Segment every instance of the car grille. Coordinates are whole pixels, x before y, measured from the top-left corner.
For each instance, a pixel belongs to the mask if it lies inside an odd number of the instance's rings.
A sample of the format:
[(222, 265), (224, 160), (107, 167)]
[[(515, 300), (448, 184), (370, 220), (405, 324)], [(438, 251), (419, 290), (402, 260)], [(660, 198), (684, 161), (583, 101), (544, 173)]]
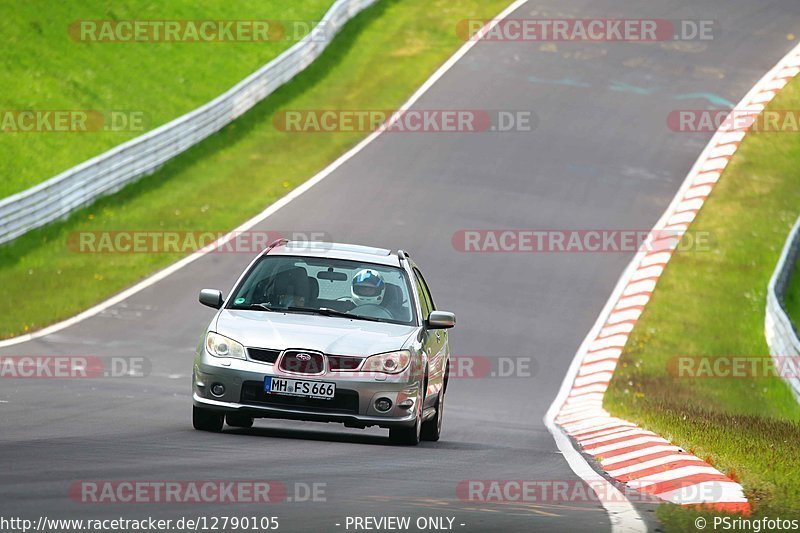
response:
[[(364, 359), (360, 357), (335, 355), (329, 355), (327, 356), (329, 370), (338, 371), (350, 371), (358, 369)], [(274, 364), (280, 356), (281, 350), (248, 347), (247, 351), (249, 359), (255, 361)], [(300, 365), (295, 356), (294, 363), (290, 358), (286, 367), (283, 363), (280, 368), (291, 372), (310, 373), (319, 373), (319, 370), (311, 372), (305, 372), (302, 370), (288, 370), (291, 368), (304, 368), (307, 370), (315, 370), (314, 365), (322, 362), (315, 359), (309, 361), (316, 361), (310, 365)], [(307, 353), (313, 357), (314, 352), (302, 352), (295, 353)], [(287, 352), (287, 356), (291, 353)], [(294, 365), (294, 367), (287, 366)]]
[(348, 356), (338, 356), (330, 355), (328, 358), (328, 365), (330, 370), (356, 370), (361, 364), (364, 358)]
[(256, 348), (247, 348), (249, 358), (256, 361), (274, 364), (277, 360), (280, 354), (280, 350), (275, 350)]
[(325, 360), (324, 355), (318, 352), (314, 352), (298, 350), (287, 350), (281, 359), (279, 366), (280, 369), (287, 372), (305, 374), (321, 374), (324, 370), (324, 364)]
[(241, 404), (260, 405), (275, 407), (285, 407), (300, 410), (349, 414), (358, 414), (359, 402), (359, 396), (356, 391), (337, 388), (334, 398), (329, 400), (267, 394), (263, 390), (263, 382), (255, 381), (245, 381), (242, 386), (241, 399)]

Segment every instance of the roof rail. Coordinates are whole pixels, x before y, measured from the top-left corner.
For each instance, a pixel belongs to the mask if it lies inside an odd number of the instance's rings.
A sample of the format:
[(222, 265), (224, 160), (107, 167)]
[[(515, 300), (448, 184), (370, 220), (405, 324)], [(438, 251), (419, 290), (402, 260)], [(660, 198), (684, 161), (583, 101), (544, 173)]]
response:
[(284, 238), (280, 238), (272, 242), (262, 251), (262, 255), (267, 253), (273, 248), (280, 245), (289, 243), (290, 241), (288, 239)]
[(398, 253), (397, 251), (398, 256), (401, 261), (406, 259), (411, 257), (410, 256), (408, 253), (401, 249), (398, 249)]

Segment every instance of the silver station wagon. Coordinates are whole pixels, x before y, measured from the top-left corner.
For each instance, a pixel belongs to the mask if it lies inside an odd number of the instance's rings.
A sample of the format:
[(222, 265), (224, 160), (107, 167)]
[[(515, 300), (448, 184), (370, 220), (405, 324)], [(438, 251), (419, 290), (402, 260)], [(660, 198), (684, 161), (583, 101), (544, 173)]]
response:
[(448, 329), (455, 325), (455, 314), (437, 310), (422, 273), (406, 252), (344, 244), (279, 241), (270, 244), (245, 270), (227, 300), (219, 290), (205, 289), (200, 292), (199, 302), (218, 310), (196, 350), (193, 375), (193, 425), (198, 430), (221, 431), (225, 423), (236, 428), (251, 427), (255, 418), (276, 418), (343, 423), (348, 427), (363, 428), (373, 426), (388, 428), (391, 443), (416, 445), (421, 440), (436, 441), (440, 438), (449, 371)]

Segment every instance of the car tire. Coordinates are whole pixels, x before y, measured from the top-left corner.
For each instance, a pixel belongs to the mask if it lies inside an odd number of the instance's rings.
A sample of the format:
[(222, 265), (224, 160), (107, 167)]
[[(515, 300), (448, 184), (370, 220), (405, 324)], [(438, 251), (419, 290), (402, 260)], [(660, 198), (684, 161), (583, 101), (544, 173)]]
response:
[(224, 422), (225, 414), (193, 406), (193, 425), (196, 430), (204, 431), (217, 432), (221, 432)]
[(400, 427), (390, 428), (389, 434), (390, 442), (395, 445), (401, 445), (414, 446), (419, 444), (421, 436), (421, 420), (420, 415), (418, 415), (414, 425), (410, 427)]
[(409, 427), (400, 427), (390, 428), (389, 436), (391, 444), (399, 445), (416, 446), (421, 441), (422, 416), (422, 412), (424, 404), (424, 393), (427, 387), (427, 378), (420, 395), (422, 399), (419, 403), (418, 410), (414, 425)]
[(254, 420), (253, 418), (248, 416), (237, 413), (228, 413), (226, 416), (226, 422), (229, 426), (239, 428), (250, 428), (253, 426)]
[(440, 439), (442, 425), (444, 412), (444, 402), (445, 398), (444, 389), (443, 387), (438, 396), (435, 408), (436, 408), (436, 416), (433, 418), (424, 422), (421, 428), (421, 440), (436, 442)]

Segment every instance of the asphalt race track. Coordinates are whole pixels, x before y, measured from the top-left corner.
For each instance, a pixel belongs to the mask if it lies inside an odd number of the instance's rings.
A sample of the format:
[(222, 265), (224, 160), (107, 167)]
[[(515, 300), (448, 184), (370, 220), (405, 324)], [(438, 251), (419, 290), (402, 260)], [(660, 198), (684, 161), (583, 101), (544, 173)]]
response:
[[(661, 215), (711, 134), (672, 133), (665, 120), (673, 109), (702, 109), (736, 102), (795, 44), (785, 36), (800, 24), (800, 4), (795, 0), (678, 1), (538, 0), (521, 7), (512, 17), (715, 19), (720, 30), (714, 41), (681, 43), (479, 43), (415, 104), (422, 109), (534, 110), (540, 120), (535, 131), (524, 133), (385, 133), (331, 175), (255, 229), (327, 233), (335, 241), (406, 249), (423, 269), (440, 309), (455, 311), (459, 321), (450, 339), (454, 355), (535, 359), (531, 377), (452, 379), (449, 390), (443, 440), (414, 448), (390, 447), (386, 431), (346, 429), (338, 425), (260, 420), (253, 429), (210, 434), (192, 430), (190, 385), (193, 350), (213, 311), (196, 303), (199, 289), (210, 286), (227, 292), (252, 255), (211, 254), (99, 315), (50, 336), (0, 350), (1, 355), (53, 355), (144, 356), (153, 364), (146, 378), (82, 380), (7, 380), (0, 392), (0, 515), (65, 518), (164, 517), (267, 514), (279, 517), (282, 531), (345, 531), (346, 516), (449, 516), (458, 531), (609, 530), (608, 516), (597, 503), (487, 504), (462, 501), (455, 495), (459, 481), (475, 479), (577, 480), (542, 422), (580, 342), (593, 323), (632, 253), (473, 254), (455, 251), (450, 238), (460, 229), (649, 229)], [(70, 500), (69, 485), (80, 480), (195, 480), (271, 479), (288, 485), (324, 483), (326, 502), (280, 502), (272, 505), (91, 505)]]

